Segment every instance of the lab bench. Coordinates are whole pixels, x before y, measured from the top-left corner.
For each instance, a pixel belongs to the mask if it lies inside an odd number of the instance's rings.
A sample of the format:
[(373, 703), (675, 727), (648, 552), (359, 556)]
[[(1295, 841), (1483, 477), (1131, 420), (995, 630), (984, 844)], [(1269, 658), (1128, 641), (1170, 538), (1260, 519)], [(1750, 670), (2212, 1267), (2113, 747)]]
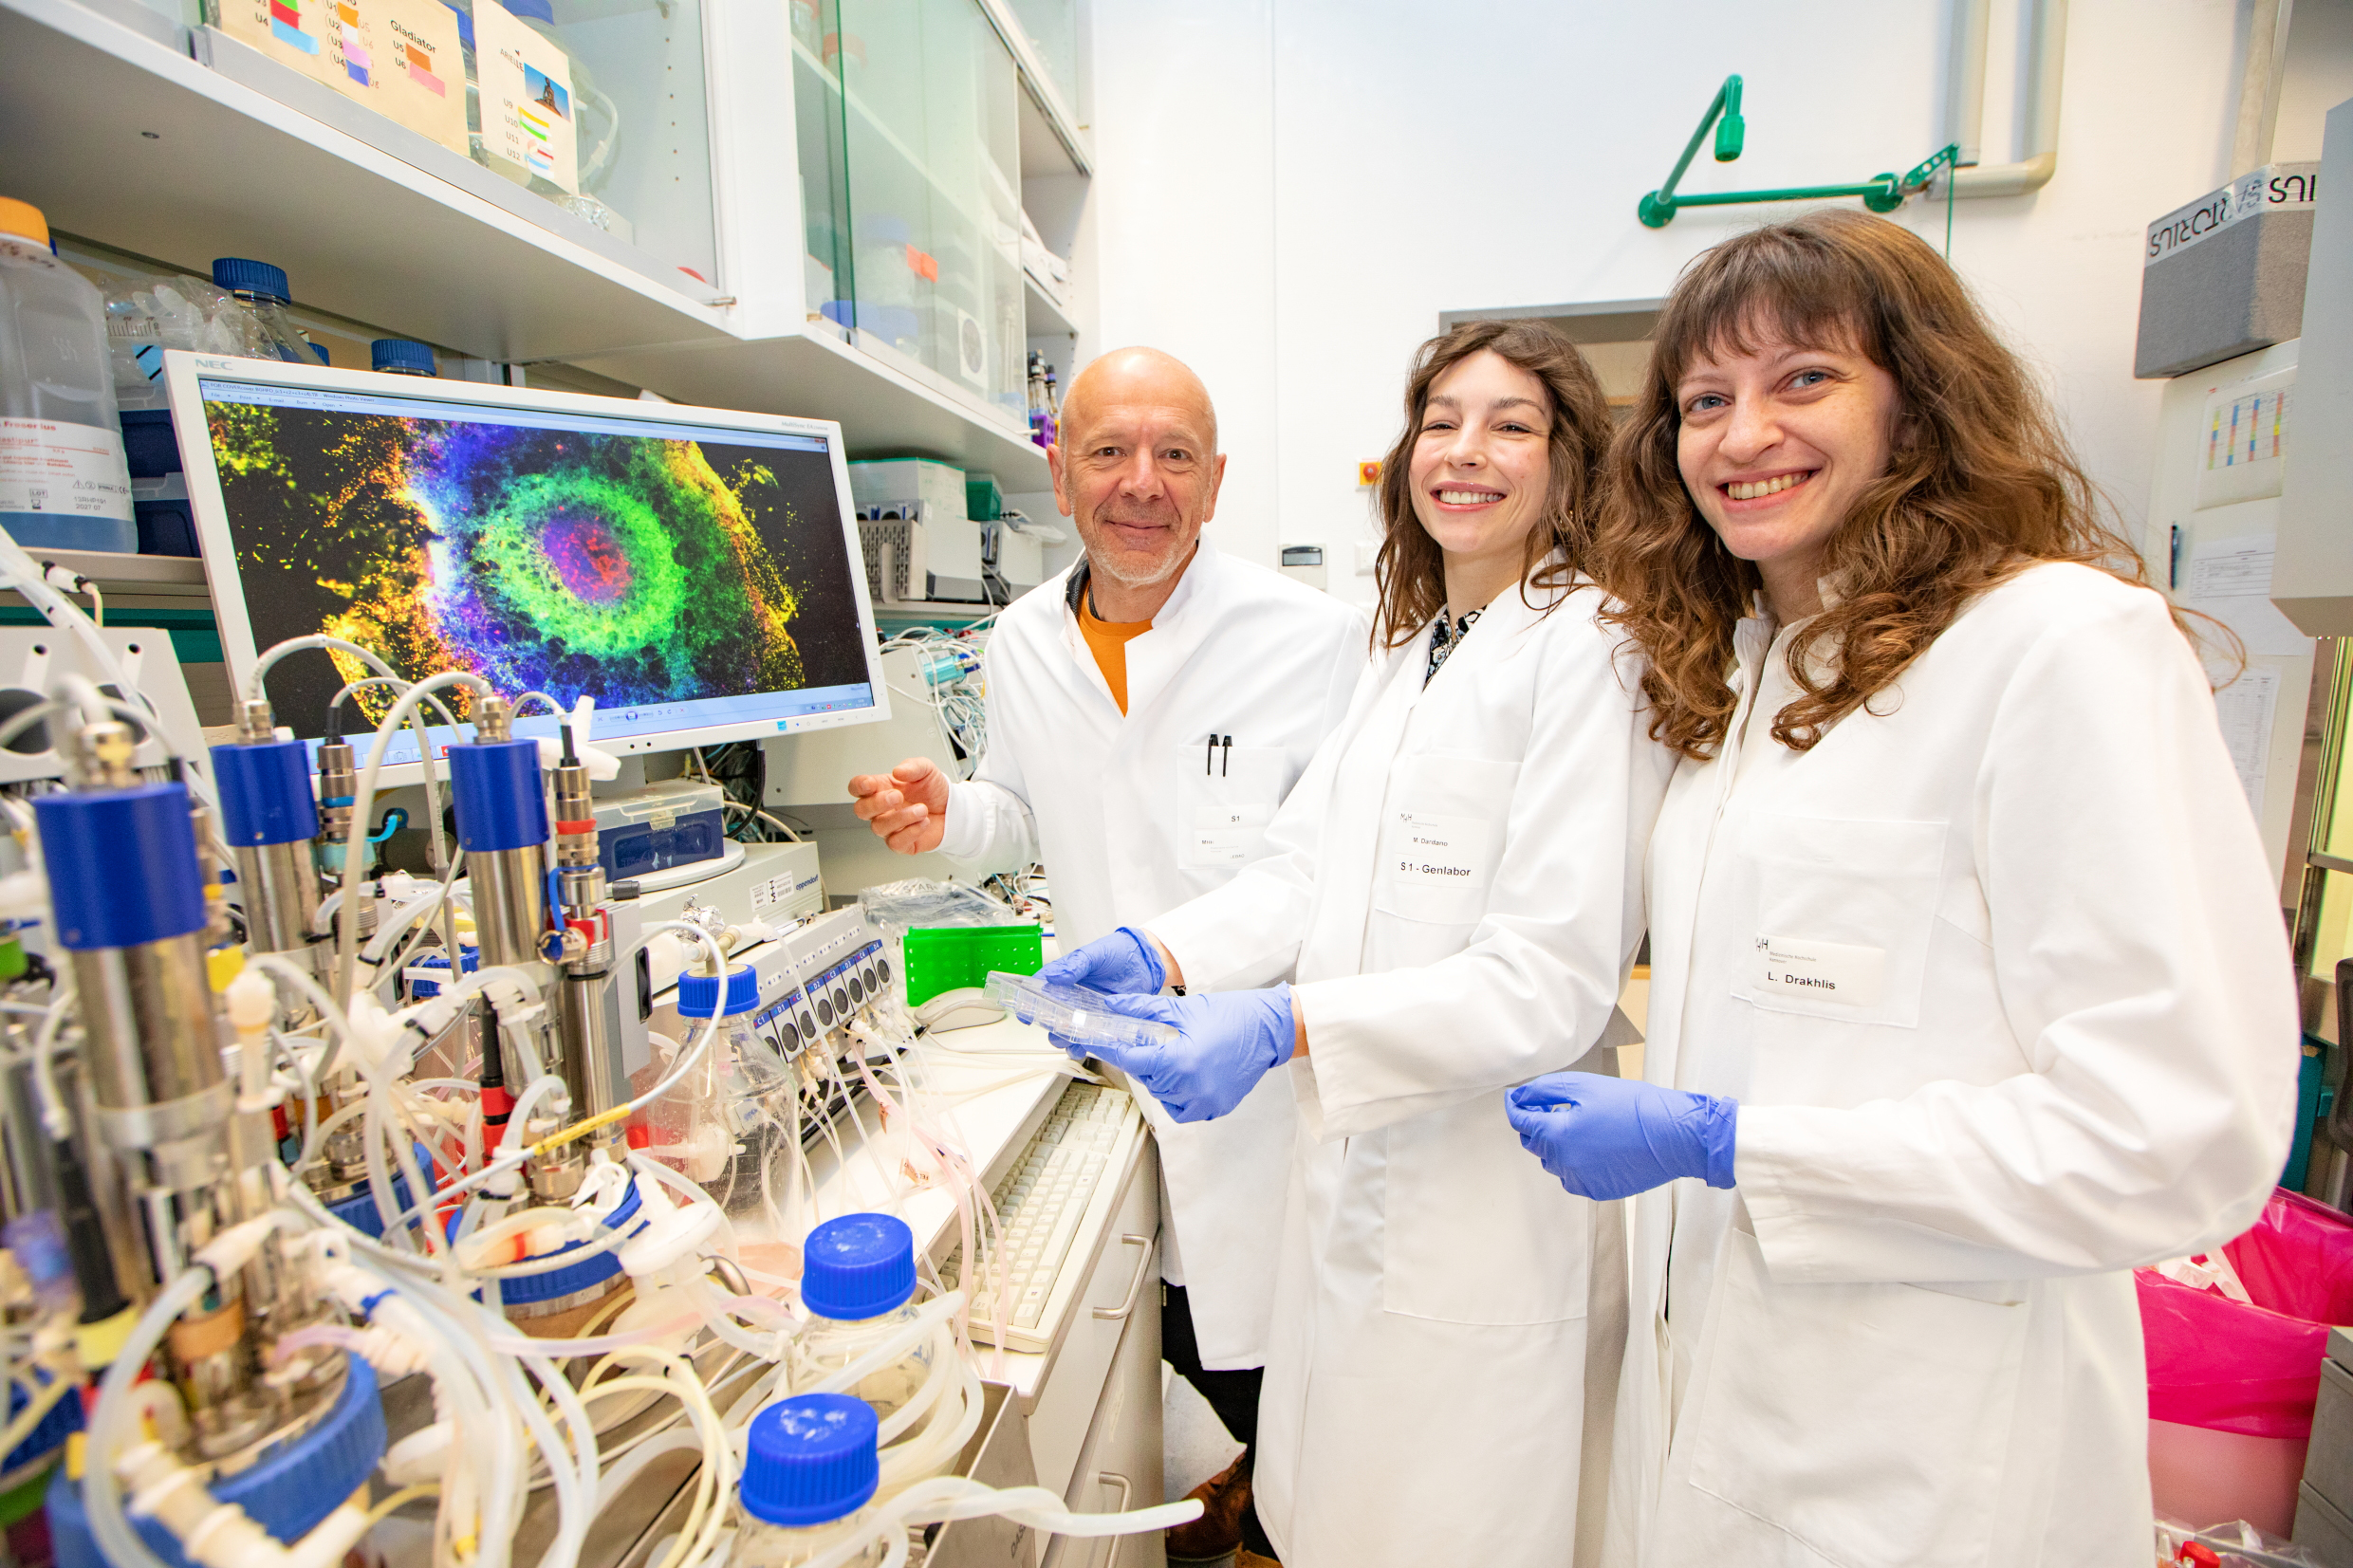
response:
[[(1060, 1495), (1074, 1512), (1114, 1511), (1157, 1505), (1162, 1491), (1157, 1151), (1147, 1129), (1096, 1188), (1110, 1218), (1077, 1238), (1063, 1271), (1079, 1271), (1083, 1283), (1045, 1353), (978, 1350), (987, 1403), (982, 1424), (960, 1458), (957, 1471), (999, 1487), (1038, 1485)], [(1068, 1080), (1062, 1053), (1046, 1044), (1043, 1031), (1010, 1021), (954, 1032), (953, 1046), (929, 1041), (910, 1058), (945, 1126), (990, 1188), (1012, 1166)], [(944, 1526), (925, 1559), (926, 1568), (1160, 1568), (1166, 1558), (1158, 1534), (1085, 1540), (1048, 1538), (1001, 1520), (975, 1520)], [(698, 1458), (683, 1451), (649, 1465), (622, 1493), (582, 1555), (580, 1568), (646, 1568), (688, 1507)], [(861, 1097), (835, 1126), (842, 1152), (821, 1142), (810, 1153), (817, 1204), (825, 1216), (886, 1206), (888, 1193), (905, 1188), (904, 1172), (879, 1168), (899, 1148), (870, 1099)], [(894, 1209), (914, 1230), (916, 1246), (936, 1265), (962, 1241), (955, 1200), (944, 1190), (930, 1188), (900, 1196)], [(515, 1543), (516, 1561), (531, 1561), (556, 1530), (554, 1495), (537, 1492)], [(739, 1180), (724, 1201), (746, 1245), (770, 1240), (757, 1187)], [(394, 1431), (403, 1430), (399, 1402), (430, 1395), (419, 1377), (392, 1390)]]

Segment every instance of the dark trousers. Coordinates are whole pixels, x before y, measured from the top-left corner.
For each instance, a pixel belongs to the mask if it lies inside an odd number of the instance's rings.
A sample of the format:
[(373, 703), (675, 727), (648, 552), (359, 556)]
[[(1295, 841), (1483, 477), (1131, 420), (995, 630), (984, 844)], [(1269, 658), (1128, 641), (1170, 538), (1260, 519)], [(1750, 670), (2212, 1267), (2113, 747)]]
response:
[[(1233, 1438), (1246, 1446), (1240, 1461), (1246, 1475), (1252, 1467), (1264, 1369), (1213, 1370), (1202, 1367), (1186, 1288), (1162, 1282), (1162, 1356), (1200, 1393)], [(1253, 1499), (1241, 1515), (1242, 1543), (1246, 1549), (1271, 1558), (1276, 1554), (1261, 1527)]]

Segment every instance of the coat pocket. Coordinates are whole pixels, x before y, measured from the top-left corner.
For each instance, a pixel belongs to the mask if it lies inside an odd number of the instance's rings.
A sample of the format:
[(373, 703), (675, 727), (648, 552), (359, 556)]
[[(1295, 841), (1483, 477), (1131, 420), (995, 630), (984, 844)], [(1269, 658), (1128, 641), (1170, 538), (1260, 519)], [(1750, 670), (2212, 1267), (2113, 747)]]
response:
[[(1678, 1442), (1690, 1444), (1690, 1483), (1833, 1561), (1863, 1568), (1899, 1562), (1918, 1568), (1980, 1568), (1991, 1547), (2027, 1332), (2029, 1306), (1899, 1283), (1777, 1285), (1770, 1280), (1755, 1237), (1736, 1229), (1727, 1237), (1700, 1366), (1677, 1427)], [(1737, 1560), (1768, 1560), (1762, 1551)]]
[(1175, 747), (1179, 818), (1176, 835), (1182, 863), (1188, 870), (1233, 871), (1266, 855), (1265, 833), (1289, 786), (1286, 754), (1280, 747), (1232, 747), (1207, 750), (1188, 745)]
[(1381, 814), (1374, 884), (1374, 907), (1382, 913), (1427, 924), (1469, 926), (1483, 918), (1503, 849), (1505, 831), (1520, 764), (1451, 754), (1417, 754), (1399, 758), (1392, 767)]
[(1947, 824), (1940, 822), (1812, 818), (1757, 812), (1745, 824), (1738, 853), (1749, 864), (1758, 893), (1752, 952), (1736, 970), (1732, 993), (1765, 1010), (1858, 1023), (1917, 1027), (1931, 933), (1936, 912)]
[(1503, 1325), (1558, 1322), (1587, 1316), (1592, 1202), (1570, 1195), (1519, 1147), (1497, 1093), (1387, 1127), (1383, 1205), (1382, 1306), (1399, 1315), (1455, 1323)]

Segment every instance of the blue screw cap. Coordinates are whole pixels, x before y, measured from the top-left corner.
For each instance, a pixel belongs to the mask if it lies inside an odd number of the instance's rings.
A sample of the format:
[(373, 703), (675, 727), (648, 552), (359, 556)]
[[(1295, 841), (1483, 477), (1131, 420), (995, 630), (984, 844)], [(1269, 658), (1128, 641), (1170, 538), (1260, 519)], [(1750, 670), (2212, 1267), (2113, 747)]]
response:
[(437, 365), (433, 347), (420, 341), (389, 338), (371, 341), (371, 369), (380, 373), (409, 374), (430, 377), (437, 376)]
[(852, 1514), (873, 1497), (878, 1488), (877, 1417), (865, 1401), (842, 1394), (814, 1393), (787, 1399), (761, 1410), (750, 1423), (739, 1496), (746, 1513), (771, 1524), (805, 1527), (834, 1522)]
[(268, 263), (245, 258), (224, 257), (213, 260), (212, 270), (213, 285), (233, 293), (243, 293), (282, 304), (290, 304), (290, 286), (287, 275), (283, 268)]
[(715, 1013), (728, 1018), (753, 1011), (758, 1002), (758, 983), (756, 973), (749, 964), (731, 968), (722, 1004), (717, 977), (690, 973), (681, 975), (677, 984), (676, 1007), (682, 1017), (710, 1018)]
[(877, 1213), (843, 1215), (815, 1227), (805, 1240), (801, 1289), (804, 1305), (813, 1314), (836, 1320), (861, 1320), (891, 1312), (913, 1297), (917, 1280), (912, 1229), (898, 1217)]

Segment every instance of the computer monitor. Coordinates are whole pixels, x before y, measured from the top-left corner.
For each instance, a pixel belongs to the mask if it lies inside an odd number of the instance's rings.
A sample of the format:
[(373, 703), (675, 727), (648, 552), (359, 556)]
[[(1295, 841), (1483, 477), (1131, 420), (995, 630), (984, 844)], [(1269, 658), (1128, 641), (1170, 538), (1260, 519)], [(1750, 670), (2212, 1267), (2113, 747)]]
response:
[[(568, 710), (583, 693), (596, 697), (593, 744), (621, 756), (886, 719), (888, 705), (838, 424), (823, 421), (176, 352), (166, 356), (165, 378), (229, 673), (242, 693), (260, 651), (287, 638), (323, 632), (372, 649), (403, 677), (470, 670), (511, 700), (536, 690)], [(336, 690), (369, 672), (349, 656), (310, 653), (280, 661), (268, 679), (278, 723), (315, 743)], [(347, 702), (343, 732), (362, 739), (391, 706), (382, 687)], [(411, 729), (387, 748), (384, 784), (416, 783), (422, 773)], [(435, 750), (472, 733), (463, 690), (447, 692), (461, 729), (433, 727)], [(551, 735), (559, 721), (532, 703), (517, 733)]]

